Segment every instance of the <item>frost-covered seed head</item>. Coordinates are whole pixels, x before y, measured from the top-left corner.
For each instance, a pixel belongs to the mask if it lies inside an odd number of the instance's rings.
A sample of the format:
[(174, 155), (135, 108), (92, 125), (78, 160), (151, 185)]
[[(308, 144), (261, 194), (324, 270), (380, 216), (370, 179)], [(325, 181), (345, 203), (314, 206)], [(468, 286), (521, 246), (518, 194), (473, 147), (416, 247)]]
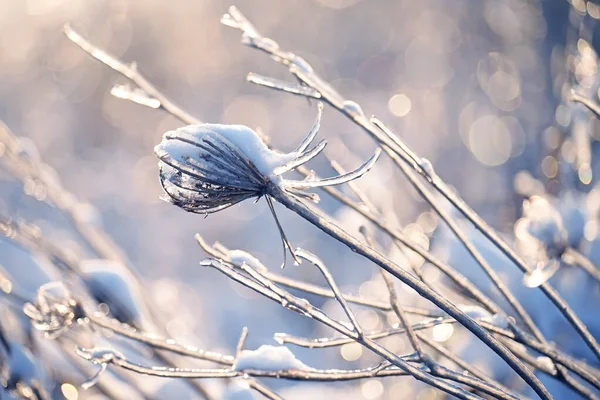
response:
[(166, 194), (165, 199), (187, 211), (206, 214), (222, 210), (246, 199), (268, 195), (269, 187), (277, 187), (293, 195), (316, 201), (317, 197), (312, 194), (304, 193), (303, 190), (316, 187), (338, 185), (360, 177), (374, 165), (381, 151), (379, 151), (359, 168), (351, 172), (335, 177), (318, 180), (293, 181), (284, 179), (281, 175), (294, 169), (316, 157), (324, 148), (326, 144), (324, 140), (309, 149), (320, 127), (323, 105), (319, 102), (317, 118), (311, 130), (297, 148), (290, 153), (285, 154), (269, 149), (257, 133), (248, 127), (239, 125), (204, 124), (192, 125), (166, 132), (160, 144), (155, 147), (155, 152), (159, 159), (160, 180)]
[[(251, 197), (257, 197), (263, 194), (268, 177), (261, 171), (267, 171), (270, 162), (259, 163), (261, 170), (246, 154), (242, 148), (252, 154), (262, 151), (266, 154), (272, 155), (255, 132), (246, 127), (209, 124), (187, 126), (164, 134), (162, 142), (154, 149), (160, 160), (159, 165), (161, 183), (166, 194), (166, 200), (188, 211), (198, 213), (210, 213), (218, 211)], [(245, 143), (245, 147), (239, 148)]]

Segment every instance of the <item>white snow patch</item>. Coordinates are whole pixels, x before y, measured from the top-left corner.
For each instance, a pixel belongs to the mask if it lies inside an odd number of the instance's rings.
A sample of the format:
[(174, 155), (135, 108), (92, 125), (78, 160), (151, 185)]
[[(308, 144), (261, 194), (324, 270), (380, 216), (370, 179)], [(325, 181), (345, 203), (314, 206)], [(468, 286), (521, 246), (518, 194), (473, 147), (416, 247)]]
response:
[(560, 214), (550, 203), (547, 199), (539, 196), (534, 196), (524, 202), (523, 210), (526, 221), (527, 230), (529, 234), (536, 238), (546, 245), (561, 244), (566, 240), (567, 234), (563, 224), (563, 220)]
[(486, 310), (480, 306), (474, 305), (459, 304), (458, 307), (460, 310), (470, 317), (474, 319), (490, 318), (492, 316), (491, 313)]
[(256, 350), (243, 350), (236, 360), (233, 369), (239, 371), (250, 369), (258, 369), (268, 371), (277, 371), (293, 369), (302, 370), (309, 370), (313, 369), (300, 362), (295, 356), (286, 346), (278, 346), (262, 345)]
[(264, 271), (268, 269), (255, 257), (251, 254), (245, 251), (241, 250), (230, 250), (227, 254), (228, 259), (232, 264), (237, 265), (246, 264), (255, 270), (260, 271)]
[(546, 356), (540, 356), (536, 358), (537, 362), (544, 366), (547, 369), (553, 372), (556, 372), (556, 368), (554, 363), (553, 360)]
[[(276, 167), (281, 166), (297, 157), (297, 153), (291, 153), (285, 154), (269, 149), (256, 132), (248, 127), (241, 125), (202, 124), (198, 125), (191, 125), (180, 128), (174, 132), (183, 132), (194, 136), (200, 138), (210, 132), (216, 133), (226, 138), (244, 154), (257, 168), (264, 175), (269, 176), (273, 176), (273, 171)], [(169, 147), (169, 152), (171, 156), (176, 157), (172, 150), (185, 152), (190, 149), (189, 145), (177, 146), (172, 147), (170, 142)]]
[(147, 330), (153, 330), (154, 326), (148, 318), (151, 314), (144, 299), (143, 292), (134, 275), (120, 262), (103, 259), (87, 259), (80, 262), (81, 271), (85, 282), (94, 297), (98, 300), (106, 303), (113, 312), (119, 311), (122, 315), (116, 314), (114, 316), (121, 319), (125, 322), (136, 325), (140, 328)]
[(560, 262), (556, 260), (551, 260), (545, 264), (541, 264), (531, 271), (525, 274), (523, 278), (523, 282), (527, 287), (534, 288), (539, 286), (546, 282), (557, 272), (560, 267)]

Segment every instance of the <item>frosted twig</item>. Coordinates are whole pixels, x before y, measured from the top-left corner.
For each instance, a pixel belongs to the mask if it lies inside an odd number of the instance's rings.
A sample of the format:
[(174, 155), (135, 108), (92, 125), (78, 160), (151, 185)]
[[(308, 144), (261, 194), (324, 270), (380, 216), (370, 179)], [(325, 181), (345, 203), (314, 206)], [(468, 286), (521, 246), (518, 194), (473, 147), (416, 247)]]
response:
[(99, 313), (87, 312), (86, 316), (89, 321), (95, 325), (112, 331), (117, 334), (150, 346), (157, 349), (166, 350), (173, 353), (198, 359), (210, 361), (226, 365), (233, 365), (235, 357), (211, 351), (206, 351), (193, 346), (182, 345), (171, 339), (167, 339), (141, 331), (129, 325), (112, 318), (107, 317)]
[(565, 383), (586, 398), (590, 400), (599, 400), (600, 398), (590, 389), (578, 380), (573, 378), (568, 372), (567, 368), (560, 364), (556, 365), (558, 371), (562, 377)]
[[(572, 372), (580, 376), (600, 390), (600, 369), (595, 368), (580, 360), (576, 360), (571, 356), (557, 349), (551, 345), (541, 343), (527, 333), (513, 326), (512, 329), (517, 329), (518, 335), (510, 331), (496, 326), (485, 321), (481, 321), (480, 324), (490, 331), (503, 337), (524, 345), (546, 356), (555, 363), (559, 363), (567, 368)], [(526, 361), (537, 368), (551, 375), (555, 376), (556, 368), (552, 371), (535, 361)], [(526, 359), (526, 355), (519, 349), (523, 347), (515, 347), (511, 346), (514, 352), (524, 359)]]
[(578, 266), (591, 276), (594, 279), (600, 284), (600, 268), (592, 263), (588, 258), (575, 249), (571, 247), (567, 247), (562, 255), (562, 260), (568, 264)]
[[(514, 399), (516, 397), (508, 396), (496, 387), (486, 382), (480, 381), (476, 381), (476, 378), (466, 377), (436, 365), (433, 361), (424, 354), (420, 354), (419, 360), (425, 363), (426, 366), (430, 367), (436, 376), (447, 378), (461, 383), (465, 383), (478, 388), (483, 391), (498, 398), (507, 399)], [(301, 249), (297, 249), (297, 253), (299, 257), (303, 258), (317, 266), (323, 274), (331, 287), (342, 307), (347, 314), (357, 332), (361, 332), (357, 329), (359, 324), (341, 295), (333, 278), (327, 269), (321, 261), (313, 255)], [(269, 284), (262, 277), (259, 282), (268, 287), (273, 286)], [(281, 296), (288, 299), (288, 295), (279, 291), (275, 291)], [(359, 338), (362, 337), (362, 333), (359, 333)]]
[(439, 353), (470, 374), (482, 380), (497, 386), (506, 392), (515, 395), (509, 388), (499, 383), (476, 368), (445, 347), (430, 339), (425, 335), (420, 333), (416, 333), (417, 337), (424, 343)]
[[(253, 270), (255, 275), (260, 277), (260, 282), (245, 276), (223, 262), (215, 259), (209, 259), (201, 262), (201, 265), (213, 267), (220, 271), (233, 280), (259, 293), (268, 298), (281, 304), (285, 307), (295, 311), (299, 311), (316, 319), (328, 326), (350, 337), (357, 337), (354, 332), (338, 321), (331, 318), (307, 301), (296, 297), (279, 287), (262, 275), (257, 270)], [(246, 265), (247, 270), (253, 269)]]
[[(358, 199), (370, 212), (377, 213), (377, 209), (373, 203), (372, 203), (368, 197), (359, 187), (356, 182), (352, 181), (347, 183), (347, 185), (357, 197)], [(344, 174), (347, 172), (336, 160), (331, 160), (330, 163), (331, 167), (339, 174)]]
[(173, 368), (154, 366), (146, 366), (129, 361), (125, 356), (115, 351), (102, 349), (78, 349), (78, 356), (97, 364), (111, 364), (121, 368), (133, 371), (137, 373), (154, 376), (174, 378), (200, 379), (219, 378), (231, 378), (248, 376), (258, 378), (277, 378), (289, 380), (309, 381), (344, 381), (368, 378), (379, 377), (406, 376), (406, 372), (394, 367), (382, 369), (378, 366), (373, 368), (354, 370), (331, 369), (327, 370), (311, 369), (293, 369), (275, 370), (247, 369), (238, 371), (231, 369), (213, 369)]
[[(201, 350), (197, 347), (179, 344), (174, 339), (164, 339), (138, 330), (119, 321), (102, 316), (98, 314), (88, 314), (88, 317), (91, 322), (99, 326), (112, 331), (120, 335), (140, 342), (155, 348), (169, 351), (173, 353), (182, 355), (198, 359), (210, 361), (229, 366), (233, 366), (235, 360), (241, 351), (244, 342), (248, 332), (246, 327), (243, 328), (236, 350), (236, 356), (225, 355), (217, 352)], [(274, 400), (282, 399), (276, 393), (264, 385), (254, 379), (246, 378), (248, 385), (269, 399)]]
[[(126, 382), (131, 390), (138, 393), (140, 398), (145, 398), (152, 399), (152, 393), (142, 385), (136, 385), (132, 382), (127, 382), (127, 377), (122, 374), (117, 374), (121, 376), (108, 379), (107, 381), (98, 381), (95, 385), (95, 389), (98, 390), (107, 397), (111, 399), (125, 399), (124, 395), (118, 386), (113, 385), (113, 379), (121, 379)], [(74, 342), (63, 338), (58, 338), (58, 343), (67, 362), (73, 366), (78, 371), (80, 376), (79, 379), (84, 380), (90, 376), (90, 364), (77, 355), (73, 350), (76, 346)]]
[(415, 351), (424, 362), (426, 361), (427, 357), (420, 345), (419, 341), (411, 325), (408, 321), (408, 319), (398, 300), (397, 293), (393, 285), (393, 282), (384, 270), (380, 270), (382, 276), (385, 282), (387, 287), (390, 294), (390, 302), (394, 311), (396, 315), (399, 319), (402, 325), (405, 329), (410, 343)]
[[(420, 359), (427, 365), (432, 361), (428, 355), (424, 352), (414, 331), (409, 321), (407, 316), (399, 302), (396, 290), (393, 282), (384, 270), (380, 269), (381, 275), (386, 285), (389, 295), (390, 303), (394, 312), (398, 318), (402, 327), (405, 329), (409, 342)], [(364, 226), (360, 226), (359, 231), (364, 237), (367, 243), (370, 246), (374, 248), (374, 242)]]
[[(287, 343), (309, 348), (324, 348), (340, 346), (345, 344), (352, 343), (352, 339), (345, 337), (331, 337), (309, 338), (304, 338), (283, 333), (276, 333), (275, 339), (282, 344)], [(422, 330), (431, 328), (438, 325), (456, 323), (455, 319), (447, 318), (438, 318), (431, 320), (425, 320), (411, 325), (413, 330)], [(390, 329), (374, 332), (365, 333), (365, 337), (372, 339), (379, 339), (399, 334), (407, 333), (405, 327), (395, 327)]]
[(583, 365), (581, 361), (576, 360), (562, 352), (544, 343), (540, 343), (535, 340), (527, 333), (523, 331), (515, 324), (509, 321), (511, 330), (514, 334), (514, 337), (524, 344), (536, 350), (545, 355), (554, 361), (563, 365), (573, 372), (577, 374), (600, 390), (600, 371), (590, 366)]
[[(285, 300), (280, 302), (290, 309), (292, 304), (294, 309), (298, 309), (304, 313), (316, 319), (321, 320), (322, 315), (314, 315), (315, 307), (307, 307), (307, 304), (295, 298), (281, 289), (274, 288), (275, 285), (270, 283), (262, 276), (257, 277), (254, 273), (252, 276), (259, 282), (254, 282), (254, 288), (258, 284), (264, 288), (269, 289), (278, 297), (273, 298), (277, 301), (277, 298)], [(512, 398), (510, 397), (505, 397), (503, 392), (499, 391), (494, 387), (483, 381), (477, 381), (468, 377), (462, 377), (457, 374), (453, 375), (450, 371), (444, 371), (445, 376), (472, 386), (474, 385), (483, 391), (499, 398)], [(360, 336), (355, 338), (349, 335), (350, 340), (354, 339), (368, 348), (375, 351), (372, 347), (374, 342), (369, 343), (368, 339)], [(421, 376), (415, 376), (418, 378), (424, 379), (429, 383), (435, 387), (443, 388), (439, 385), (442, 384), (431, 377)], [(228, 268), (225, 264), (221, 263), (217, 260), (213, 260), (209, 262), (222, 271)], [(298, 255), (303, 258), (310, 260), (303, 251), (299, 251)], [(249, 272), (250, 267), (243, 263), (244, 271)], [(324, 321), (335, 329), (335, 324), (331, 325), (331, 321)], [(400, 366), (400, 368), (411, 368), (404, 363), (404, 367)], [(397, 365), (397, 363), (387, 359), (391, 362)], [(260, 272), (256, 271), (254, 272), (260, 275)], [(235, 270), (230, 269), (229, 273)], [(220, 266), (217, 264), (223, 264)], [(238, 276), (238, 279), (242, 277)]]
[(285, 400), (271, 389), (266, 386), (260, 382), (256, 379), (247, 378), (245, 375), (244, 379), (250, 387), (260, 393), (268, 399), (271, 400)]
[[(314, 72), (313, 68), (305, 60), (291, 52), (281, 50), (277, 42), (272, 39), (261, 36), (256, 29), (237, 8), (232, 6), (222, 19), (224, 24), (242, 31), (242, 43), (265, 52), (273, 59), (289, 68), (289, 72), (305, 85), (314, 89), (320, 93), (322, 100), (328, 103), (355, 123), (380, 144), (388, 155), (394, 153), (407, 163), (427, 181), (469, 220), (502, 252), (525, 273), (529, 272), (531, 268), (476, 212), (448, 187), (446, 183), (437, 175), (432, 165), (428, 160), (419, 157), (395, 134), (379, 120), (375, 120), (379, 125), (375, 125), (374, 121), (367, 118), (358, 104), (345, 98)], [(553, 287), (545, 283), (539, 286), (543, 292), (566, 318), (600, 360), (600, 345), (580, 319)], [(524, 370), (524, 365), (519, 366), (510, 364), (530, 385), (534, 384), (537, 393), (541, 395), (544, 391), (533, 375)], [(528, 323), (529, 327), (535, 329), (533, 324)], [(495, 346), (489, 346), (496, 351)]]
[(432, 362), (430, 366), (433, 375), (444, 378), (476, 388), (480, 391), (499, 399), (510, 400), (518, 400), (523, 398), (519, 395), (513, 394), (504, 390), (495, 384), (469, 375), (456, 372), (451, 370), (436, 362)]
[(242, 351), (243, 349), (244, 344), (248, 334), (248, 329), (247, 327), (243, 327), (241, 334), (236, 347), (235, 358), (237, 359)]
[[(72, 28), (69, 24), (65, 24), (63, 31), (70, 40), (91, 56), (122, 75), (134, 83), (150, 97), (156, 100), (160, 103), (160, 107), (182, 121), (189, 124), (197, 124), (201, 122), (184, 111), (161, 93), (142, 75), (138, 71), (136, 62), (126, 64), (99, 48), (92, 44)], [(134, 100), (131, 96), (119, 97)], [(148, 105), (143, 102), (135, 101), (137, 104)]]
[[(87, 360), (102, 366), (101, 373), (105, 370), (107, 365), (111, 364), (124, 369), (147, 375), (174, 378), (200, 379), (215, 378), (230, 378), (238, 376), (245, 376), (307, 381), (343, 381), (377, 377), (385, 377), (406, 375), (406, 372), (396, 368), (388, 367), (384, 364), (373, 368), (358, 370), (318, 370), (314, 369), (304, 370), (289, 369), (272, 371), (268, 370), (250, 369), (239, 371), (228, 369), (199, 369), (177, 368), (167, 368), (156, 366), (146, 366), (129, 361), (125, 356), (115, 351), (99, 349), (78, 349), (77, 354)], [(501, 399), (516, 399), (516, 397), (503, 395), (486, 383), (465, 375), (462, 379), (463, 383)], [(481, 399), (481, 397), (464, 392), (464, 398), (475, 399)]]
[(355, 331), (360, 337), (364, 334), (357, 319), (334, 280), (333, 276), (325, 265), (318, 257), (306, 250), (302, 249), (296, 249), (296, 253), (299, 257), (308, 261), (317, 267), (325, 279), (334, 294), (335, 298), (342, 308), (350, 321)]
[[(472, 377), (449, 370), (438, 363), (423, 351), (422, 347), (419, 341), (425, 335), (417, 335), (408, 320), (407, 316), (399, 302), (397, 294), (392, 281), (385, 271), (380, 270), (382, 276), (387, 286), (390, 297), (390, 302), (394, 310), (402, 325), (405, 329), (410, 343), (421, 361), (431, 369), (433, 375), (449, 379), (472, 386), (478, 383), (480, 390), (495, 397), (502, 399), (519, 399), (511, 391), (496, 384), (487, 379), (482, 379), (476, 376)], [(364, 229), (360, 229), (368, 243), (372, 242)], [(458, 357), (452, 357), (456, 360)]]
[(292, 82), (289, 82), (253, 73), (249, 73), (247, 77), (248, 81), (259, 85), (275, 89), (293, 94), (311, 98), (319, 99), (321, 96), (319, 92), (307, 86)]

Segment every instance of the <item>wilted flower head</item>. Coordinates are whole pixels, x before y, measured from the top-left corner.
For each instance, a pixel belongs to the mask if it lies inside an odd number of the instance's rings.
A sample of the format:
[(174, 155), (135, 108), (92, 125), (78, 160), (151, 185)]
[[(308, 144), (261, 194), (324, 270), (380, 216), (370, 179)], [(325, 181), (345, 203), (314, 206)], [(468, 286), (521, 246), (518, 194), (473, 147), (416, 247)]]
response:
[[(372, 167), (380, 154), (379, 150), (366, 162), (354, 171), (334, 177), (319, 180), (309, 179), (302, 181), (287, 180), (282, 177), (283, 173), (292, 170), (314, 158), (326, 147), (326, 140), (322, 141), (312, 148), (308, 148), (319, 130), (323, 105), (319, 103), (317, 119), (308, 135), (293, 152), (285, 154), (269, 149), (256, 132), (246, 126), (236, 125), (204, 124), (188, 126), (164, 133), (162, 142), (154, 148), (159, 160), (160, 180), (166, 194), (165, 199), (187, 211), (202, 214), (217, 212), (249, 198), (265, 196), (271, 210), (275, 216), (269, 195), (278, 190), (318, 202), (318, 195), (305, 193), (303, 189), (341, 184), (360, 177)], [(277, 221), (284, 244), (293, 253)]]
[(32, 321), (33, 326), (37, 329), (44, 332), (47, 336), (52, 338), (56, 337), (69, 328), (76, 320), (82, 316), (82, 312), (77, 303), (71, 296), (69, 291), (62, 282), (51, 282), (41, 286), (37, 292), (35, 303), (26, 303), (24, 306), (24, 312)]

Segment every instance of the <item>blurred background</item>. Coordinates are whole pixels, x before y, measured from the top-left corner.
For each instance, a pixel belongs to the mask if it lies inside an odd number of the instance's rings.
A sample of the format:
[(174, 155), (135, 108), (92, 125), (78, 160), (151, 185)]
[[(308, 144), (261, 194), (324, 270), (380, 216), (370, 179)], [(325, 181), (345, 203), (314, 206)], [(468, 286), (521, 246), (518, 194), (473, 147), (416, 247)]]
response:
[[(79, 211), (103, 228), (124, 251), (135, 271), (143, 278), (145, 292), (173, 338), (205, 348), (232, 352), (243, 326), (250, 328), (246, 348), (272, 343), (275, 331), (305, 336), (329, 335), (324, 328), (269, 302), (199, 264), (205, 255), (192, 237), (198, 232), (208, 241), (250, 251), (273, 270), (281, 264), (280, 238), (265, 201), (244, 203), (204, 219), (162, 202), (154, 148), (164, 132), (182, 125), (172, 116), (113, 97), (109, 88), (126, 80), (82, 51), (61, 33), (67, 21), (90, 41), (126, 62), (136, 61), (140, 71), (170, 98), (204, 122), (244, 124), (265, 134), (274, 148), (291, 152), (310, 128), (316, 114), (316, 103), (249, 84), (244, 77), (250, 71), (283, 79), (291, 79), (285, 68), (239, 43), (239, 33), (218, 23), (230, 4), (219, 0), (124, 1), (4, 0), (0, 2), (0, 118), (15, 134), (31, 139), (45, 162), (55, 169), (65, 188), (86, 204)], [(581, 0), (566, 1), (376, 0), (240, 0), (236, 4), (261, 32), (302, 57), (347, 98), (359, 102), (367, 115), (375, 114), (395, 129), (413, 149), (433, 162), (440, 176), (492, 225), (514, 242), (524, 199), (537, 194), (556, 206), (573, 243), (590, 254), (596, 249), (598, 193), (594, 173), (600, 168), (594, 155), (600, 135), (600, 127), (586, 110), (564, 101), (572, 86), (596, 97), (598, 72), (594, 41), (600, 6)], [(438, 224), (428, 207), (386, 159), (379, 162), (370, 175), (356, 182), (393, 222), (445, 259), (469, 266), (466, 257)], [(344, 290), (371, 296), (381, 295), (375, 268), (282, 207), (278, 214), (292, 244), (313, 251), (329, 265)], [(23, 185), (4, 170), (0, 172), (0, 214), (15, 220), (23, 219), (40, 227), (44, 237), (85, 260), (98, 257), (75, 235), (69, 221), (43, 202), (45, 194)], [(391, 380), (332, 384), (269, 382), (287, 398), (436, 399), (444, 396), (405, 377)], [(330, 108), (325, 109), (320, 136), (329, 142), (324, 154), (352, 170), (372, 153), (376, 146), (361, 130)], [(40, 264), (8, 240), (0, 239), (0, 263), (30, 295), (43, 283), (53, 279)], [(293, 349), (302, 362), (317, 367), (368, 366), (375, 356), (345, 347), (324, 351)], [(365, 221), (323, 194), (320, 206), (353, 233)], [(180, 384), (158, 379), (144, 381), (161, 398), (195, 398)], [(573, 298), (586, 323), (592, 319), (592, 304), (600, 305), (597, 285), (584, 298)], [(289, 265), (283, 274), (322, 284), (314, 269)], [(324, 156), (309, 164), (322, 176), (335, 175)], [(362, 315), (374, 330), (386, 323), (375, 313)], [(543, 327), (554, 339), (563, 323), (556, 318)], [(564, 294), (581, 287), (578, 274), (565, 282)], [(92, 391), (65, 395), (69, 400), (99, 396)], [(482, 359), (480, 367), (494, 374), (495, 364)], [(586, 347), (576, 343), (573, 352), (587, 358)], [(422, 304), (415, 296), (405, 291), (407, 303)], [(218, 393), (223, 382), (210, 382)]]

